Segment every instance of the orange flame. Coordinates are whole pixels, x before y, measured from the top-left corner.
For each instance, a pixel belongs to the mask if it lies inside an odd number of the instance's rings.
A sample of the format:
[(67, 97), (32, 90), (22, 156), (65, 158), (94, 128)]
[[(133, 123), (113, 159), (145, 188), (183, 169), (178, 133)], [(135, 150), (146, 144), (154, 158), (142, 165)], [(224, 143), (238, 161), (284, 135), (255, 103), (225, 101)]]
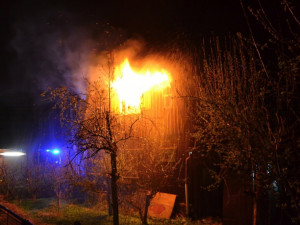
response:
[(149, 70), (146, 70), (137, 72), (133, 71), (131, 67), (127, 58), (119, 65), (121, 66), (116, 67), (114, 75), (115, 75), (115, 80), (111, 84), (112, 88), (116, 91), (118, 98), (120, 112), (123, 112), (127, 114), (132, 113), (140, 113), (140, 109), (141, 99), (144, 93), (152, 89), (163, 89), (170, 86), (170, 78), (168, 72), (163, 69), (159, 71), (151, 73)]

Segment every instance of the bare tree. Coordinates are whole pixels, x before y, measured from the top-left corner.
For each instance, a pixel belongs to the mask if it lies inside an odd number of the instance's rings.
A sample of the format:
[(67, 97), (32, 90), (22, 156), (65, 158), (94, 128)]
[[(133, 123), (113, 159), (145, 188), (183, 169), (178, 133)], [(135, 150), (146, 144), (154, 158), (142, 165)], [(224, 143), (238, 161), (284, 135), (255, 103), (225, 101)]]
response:
[(45, 184), (45, 166), (40, 164), (36, 164), (30, 165), (28, 164), (23, 173), (23, 176), (26, 181), (28, 191), (34, 201), (36, 200), (38, 195), (41, 191), (43, 187)]
[(0, 184), (2, 195), (3, 193), (6, 198), (10, 198), (14, 196), (16, 189), (15, 189), (17, 181), (16, 176), (16, 171), (12, 170), (9, 166), (3, 163), (2, 164), (0, 168)]
[[(123, 194), (121, 199), (125, 205), (127, 205), (137, 211), (143, 224), (147, 224), (148, 210), (151, 200), (157, 192), (167, 190), (171, 183), (178, 181), (177, 167), (181, 161), (176, 156), (175, 151), (166, 150), (161, 147), (162, 139), (152, 136), (148, 137), (139, 138), (139, 144), (144, 147), (137, 149), (124, 149), (120, 150), (120, 156), (121, 160), (119, 160), (120, 176), (120, 188)], [(145, 126), (145, 122), (141, 124)]]
[[(107, 203), (108, 215), (110, 216), (112, 215), (111, 200), (110, 184), (109, 177), (110, 179), (109, 173), (110, 169), (109, 158), (105, 152), (101, 152), (91, 158), (82, 159), (78, 162), (73, 161), (69, 160), (68, 167), (69, 169), (67, 175), (70, 185), (78, 188), (88, 196), (93, 196), (93, 202), (100, 200), (101, 202), (106, 199)], [(96, 194), (97, 198), (94, 198)], [(103, 196), (106, 196), (104, 200)], [(90, 200), (86, 198), (86, 201)]]
[[(260, 65), (265, 65), (264, 79), (269, 81), (265, 83), (265, 89), (261, 90), (262, 104), (266, 137), (267, 146), (272, 157), (268, 171), (272, 176), (280, 190), (280, 199), (279, 204), (293, 223), (300, 223), (299, 192), (299, 167), (297, 162), (299, 161), (299, 129), (300, 125), (299, 114), (299, 72), (300, 58), (299, 54), (300, 48), (300, 35), (299, 31), (300, 25), (297, 13), (297, 4), (286, 0), (277, 5), (279, 21), (274, 20), (268, 13), (269, 8), (259, 0), (257, 7), (249, 6), (247, 12), (242, 1), (241, 3), (251, 36), (252, 44), (258, 46), (256, 49), (257, 55), (261, 55)], [(256, 24), (250, 22), (248, 18), (248, 11), (255, 18), (259, 25), (263, 27), (267, 40), (263, 41), (256, 41), (257, 34), (255, 31)]]
[(110, 80), (113, 76), (113, 58), (109, 53), (105, 74), (101, 74), (95, 81), (91, 82), (87, 81), (87, 87), (86, 96), (83, 97), (65, 88), (60, 88), (52, 90), (50, 89), (42, 95), (54, 103), (56, 107), (60, 109), (60, 116), (62, 124), (63, 124), (69, 128), (70, 145), (76, 145), (77, 151), (74, 157), (80, 155), (84, 158), (91, 158), (101, 152), (104, 152), (108, 154), (110, 159), (110, 181), (113, 216), (113, 220), (115, 225), (119, 224), (118, 194), (117, 187), (117, 181), (119, 177), (117, 167), (117, 154), (119, 147), (117, 146), (131, 137), (131, 132), (135, 123), (139, 117), (138, 117), (129, 125), (128, 129), (121, 129), (119, 114), (111, 110), (111, 93)]
[[(273, 32), (270, 41), (264, 44), (253, 43), (254, 39), (244, 39), (240, 33), (237, 37), (232, 37), (221, 39), (212, 39), (204, 43), (202, 49), (194, 55), (197, 76), (194, 83), (193, 93), (188, 94), (196, 106), (191, 109), (193, 113), (195, 146), (201, 152), (203, 156), (208, 158), (214, 155), (215, 164), (221, 171), (212, 173), (216, 181), (226, 181), (226, 175), (230, 170), (239, 171), (248, 182), (248, 188), (253, 197), (253, 224), (257, 223), (258, 200), (263, 196), (265, 192), (274, 190), (274, 184), (279, 187), (281, 197), (279, 203), (284, 205), (291, 217), (299, 219), (299, 210), (297, 205), (299, 193), (298, 169), (295, 160), (299, 159), (299, 151), (297, 151), (297, 130), (299, 126), (297, 85), (299, 77), (299, 34), (295, 33), (283, 36), (273, 30), (268, 20), (264, 18), (264, 25)], [(258, 18), (264, 16), (264, 10), (251, 11)], [(266, 56), (273, 60), (265, 60)]]

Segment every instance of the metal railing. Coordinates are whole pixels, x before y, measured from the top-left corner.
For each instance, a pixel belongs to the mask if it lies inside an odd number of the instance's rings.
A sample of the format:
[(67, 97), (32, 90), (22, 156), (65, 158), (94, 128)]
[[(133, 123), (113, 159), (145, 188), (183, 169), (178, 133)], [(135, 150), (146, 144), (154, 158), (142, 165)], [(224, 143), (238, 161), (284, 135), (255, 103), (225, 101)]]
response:
[(27, 220), (24, 219), (16, 214), (5, 207), (1, 205), (0, 206), (0, 225), (33, 225), (32, 223)]

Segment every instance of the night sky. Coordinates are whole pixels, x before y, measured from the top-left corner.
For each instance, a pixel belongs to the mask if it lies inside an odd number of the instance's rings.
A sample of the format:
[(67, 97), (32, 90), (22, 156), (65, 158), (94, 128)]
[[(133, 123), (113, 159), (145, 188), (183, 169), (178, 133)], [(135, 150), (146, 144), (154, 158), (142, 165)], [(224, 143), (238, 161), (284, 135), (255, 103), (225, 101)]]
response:
[[(48, 106), (41, 102), (40, 93), (48, 86), (57, 87), (65, 85), (70, 86), (74, 85), (70, 80), (74, 71), (73, 65), (84, 65), (85, 55), (92, 51), (97, 51), (103, 47), (103, 31), (108, 30), (111, 34), (111, 43), (115, 40), (122, 41), (132, 38), (141, 38), (151, 45), (163, 45), (174, 38), (177, 33), (185, 33), (195, 42), (202, 35), (235, 33), (238, 31), (247, 32), (246, 26), (239, 0), (225, 1), (212, 0), (208, 1), (166, 1), (162, 0), (158, 1), (142, 0), (126, 1), (56, 1), (25, 1), (2, 0), (0, 8), (1, 37), (0, 104), (0, 148), (20, 147), (29, 140), (34, 140), (39, 132), (41, 118), (47, 118)], [(74, 70), (80, 70), (80, 66)]]

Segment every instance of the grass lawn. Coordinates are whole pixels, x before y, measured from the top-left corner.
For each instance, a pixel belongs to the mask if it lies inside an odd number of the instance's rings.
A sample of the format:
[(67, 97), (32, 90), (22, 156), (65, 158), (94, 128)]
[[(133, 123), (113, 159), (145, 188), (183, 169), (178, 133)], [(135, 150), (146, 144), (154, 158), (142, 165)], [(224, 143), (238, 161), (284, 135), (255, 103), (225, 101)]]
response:
[[(104, 207), (98, 206), (93, 207), (89, 207), (82, 205), (68, 204), (64, 201), (60, 210), (57, 209), (55, 199), (47, 198), (45, 199), (37, 199), (36, 201), (28, 200), (23, 200), (20, 202), (13, 202), (17, 206), (33, 219), (35, 225), (48, 225), (52, 224), (61, 225), (73, 225), (75, 221), (79, 221), (83, 225), (107, 225), (112, 225), (112, 217), (107, 216), (107, 212)], [(193, 222), (188, 219), (182, 218), (178, 218), (169, 220), (161, 219), (153, 219), (149, 218), (148, 220), (149, 224), (171, 224), (169, 225), (194, 224), (219, 225), (222, 223), (208, 219), (200, 221), (193, 221)], [(120, 216), (120, 224), (141, 224), (140, 219), (134, 216), (125, 215), (121, 213)]]

